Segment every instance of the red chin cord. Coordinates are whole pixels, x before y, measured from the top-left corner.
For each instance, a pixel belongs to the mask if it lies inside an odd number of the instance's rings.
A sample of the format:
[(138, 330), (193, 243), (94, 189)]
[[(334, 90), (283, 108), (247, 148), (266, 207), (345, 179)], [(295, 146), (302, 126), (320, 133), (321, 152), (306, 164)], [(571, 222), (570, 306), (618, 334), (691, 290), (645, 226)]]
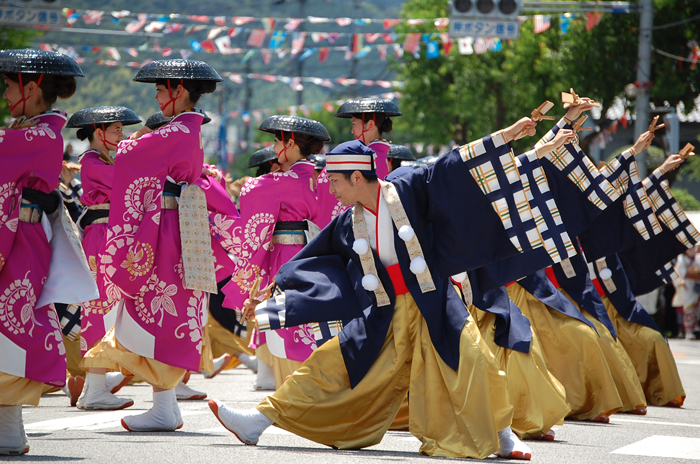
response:
[[(108, 151), (109, 153), (109, 146), (113, 147), (118, 148), (118, 144), (113, 143), (106, 140), (106, 131), (104, 123), (101, 124), (102, 132), (102, 136), (101, 140), (104, 146)], [(95, 131), (97, 130), (97, 125), (93, 124)]]
[[(22, 98), (9, 108), (10, 111), (14, 110), (21, 102), (23, 105), (23, 115), (26, 110), (26, 103), (27, 99), (32, 97), (35, 94), (31, 94), (25, 97), (24, 93), (24, 89), (22, 77), (22, 73), (18, 73), (19, 84), (20, 86), (20, 90)], [(37, 82), (37, 87), (40, 86), (41, 82), (43, 78), (44, 74), (40, 74), (39, 78)]]
[[(173, 98), (172, 95), (172, 91), (170, 81), (170, 79), (167, 79), (167, 84), (169, 95), (170, 100), (168, 102), (161, 106), (161, 111), (163, 112), (165, 108), (167, 108), (168, 105), (172, 104), (173, 108), (173, 116), (175, 116), (175, 101), (179, 99), (182, 94), (181, 92), (177, 97)], [(183, 79), (180, 79), (180, 84), (184, 86)]]
[[(358, 141), (361, 137), (362, 141), (366, 146), (367, 144), (365, 137), (365, 133), (369, 131), (369, 129), (365, 129), (365, 116), (364, 118), (365, 113), (362, 113), (362, 131), (361, 136), (357, 137)], [(373, 113), (373, 120), (376, 126), (376, 113)]]
[[(282, 137), (283, 147), (284, 147), (277, 156), (279, 161), (280, 165), (283, 163), (288, 161), (287, 153), (286, 155), (287, 149), (286, 144), (284, 136), (284, 132), (282, 131), (281, 133)], [(291, 132), (291, 140), (295, 140), (294, 136), (294, 132)], [(281, 159), (282, 154), (284, 154), (285, 159), (283, 162)]]

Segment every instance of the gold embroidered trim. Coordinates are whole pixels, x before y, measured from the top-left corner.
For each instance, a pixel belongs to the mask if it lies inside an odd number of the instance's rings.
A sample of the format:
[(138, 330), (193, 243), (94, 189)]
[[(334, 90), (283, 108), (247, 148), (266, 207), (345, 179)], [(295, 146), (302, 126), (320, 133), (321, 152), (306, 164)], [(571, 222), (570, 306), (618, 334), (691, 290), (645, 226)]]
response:
[(600, 277), (601, 271), (608, 268), (605, 257), (600, 259), (596, 260), (595, 264), (598, 272), (599, 280), (601, 280), (610, 294), (616, 291), (616, 287), (612, 279), (612, 277), (607, 279), (603, 279)]
[(271, 239), (271, 245), (306, 245), (307, 242), (305, 234), (303, 232), (300, 234), (296, 233), (296, 234), (285, 233), (281, 234), (274, 234)]
[[(388, 182), (380, 182), (383, 196), (387, 203), (390, 214), (397, 230), (404, 226), (411, 226), (400, 199), (393, 184)], [(425, 272), (416, 275), (419, 284), (422, 292), (424, 293), (436, 290), (429, 268), (426, 266)], [(414, 234), (410, 241), (405, 242), (409, 255), (411, 261), (417, 257), (425, 258), (420, 244), (417, 237), (414, 232)]]
[(162, 197), (161, 195), (161, 205), (162, 209), (172, 210), (174, 209), (178, 209), (179, 207), (178, 198), (174, 196), (167, 196), (163, 195)]
[(87, 206), (87, 209), (90, 210), (109, 210), (110, 208), (110, 203), (103, 203), (101, 204), (97, 204), (89, 206)]
[(355, 240), (364, 239), (367, 244), (367, 251), (364, 255), (359, 255), (364, 275), (372, 275), (378, 280), (378, 288), (374, 291), (377, 301), (377, 307), (390, 305), (390, 300), (377, 273), (376, 266), (374, 260), (366, 223), (363, 211), (363, 207), (358, 201), (353, 211), (353, 232)]
[[(179, 212), (179, 222), (182, 247), (182, 258), (185, 274), (185, 288), (193, 290), (199, 290), (215, 294), (218, 293), (211, 241), (209, 219), (205, 194), (201, 188), (191, 183), (185, 188), (180, 197)], [(165, 210), (165, 200), (173, 197), (163, 197)]]
[(109, 218), (100, 218), (93, 220), (90, 224), (90, 225), (97, 224), (106, 224), (109, 222)]
[(41, 213), (37, 209), (30, 207), (21, 207), (19, 214), (19, 220), (22, 222), (33, 223), (31, 224), (39, 223), (41, 219)]
[(571, 262), (569, 258), (568, 258), (561, 261), (560, 264), (567, 278), (571, 278), (576, 277), (576, 273)]

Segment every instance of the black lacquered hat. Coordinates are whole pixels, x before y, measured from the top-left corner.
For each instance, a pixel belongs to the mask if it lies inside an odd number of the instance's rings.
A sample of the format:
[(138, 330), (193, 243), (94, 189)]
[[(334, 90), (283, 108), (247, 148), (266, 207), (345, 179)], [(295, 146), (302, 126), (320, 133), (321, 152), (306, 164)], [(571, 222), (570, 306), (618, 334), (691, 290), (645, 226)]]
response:
[(214, 68), (205, 62), (179, 59), (173, 60), (160, 60), (151, 62), (142, 67), (132, 80), (137, 82), (154, 83), (158, 80), (169, 79), (202, 80), (208, 80), (218, 82), (224, 81)]
[(73, 59), (65, 55), (54, 52), (31, 49), (13, 49), (9, 50), (0, 50), (0, 74), (11, 73), (24, 73), (56, 75), (84, 77), (82, 70)]
[(247, 168), (253, 168), (272, 161), (278, 161), (277, 155), (272, 146), (269, 146), (253, 153), (248, 161)]
[(335, 115), (340, 118), (351, 118), (353, 114), (362, 113), (383, 113), (387, 116), (392, 117), (402, 115), (397, 106), (393, 101), (379, 98), (361, 98), (348, 101), (342, 104)]
[(387, 153), (387, 158), (403, 160), (416, 160), (415, 156), (410, 149), (402, 145), (398, 145), (392, 144), (389, 149)]
[(315, 170), (322, 170), (326, 165), (326, 155), (324, 154), (317, 154), (309, 156), (309, 160), (315, 163)]
[(66, 126), (68, 128), (78, 128), (86, 126), (92, 126), (98, 124), (109, 124), (115, 122), (120, 122), (124, 125), (129, 125), (138, 124), (142, 122), (140, 118), (130, 109), (122, 106), (103, 106), (79, 110), (70, 117)]
[[(144, 125), (150, 129), (154, 130), (170, 122), (172, 118), (168, 117), (165, 117), (161, 111), (149, 116)], [(193, 110), (205, 116), (202, 122), (202, 125), (208, 124), (212, 120), (204, 111), (199, 109)]]
[(331, 137), (324, 125), (317, 121), (296, 116), (280, 115), (274, 115), (266, 119), (258, 129), (261, 131), (275, 134), (275, 131), (281, 131), (305, 134), (315, 137), (325, 142), (331, 141)]

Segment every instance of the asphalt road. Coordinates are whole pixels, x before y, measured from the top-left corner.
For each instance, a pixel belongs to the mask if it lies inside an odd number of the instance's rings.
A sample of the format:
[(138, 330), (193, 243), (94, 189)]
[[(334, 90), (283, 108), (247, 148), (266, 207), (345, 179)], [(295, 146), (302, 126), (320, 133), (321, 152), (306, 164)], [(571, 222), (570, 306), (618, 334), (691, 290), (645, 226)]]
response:
[[(173, 433), (129, 433), (120, 426), (121, 417), (148, 409), (151, 403), (151, 391), (148, 385), (126, 386), (118, 395), (134, 398), (136, 404), (127, 410), (110, 412), (85, 412), (69, 407), (68, 398), (58, 393), (43, 396), (39, 408), (25, 407), (23, 411), (25, 427), (30, 439), (31, 452), (25, 456), (0, 459), (19, 462), (32, 461), (127, 463), (160, 462), (206, 462), (306, 464), (376, 462), (446, 462), (446, 459), (422, 457), (417, 454), (419, 442), (407, 432), (389, 432), (378, 446), (358, 451), (338, 451), (314, 443), (273, 427), (264, 433), (257, 447), (245, 446), (222, 427), (208, 409), (206, 400), (180, 402), (185, 428)], [(529, 442), (533, 452), (533, 463), (619, 463), (629, 464), (700, 462), (700, 341), (671, 340), (671, 344), (688, 398), (683, 409), (650, 407), (647, 416), (615, 414), (608, 425), (572, 421), (556, 428), (557, 438), (555, 442)], [(206, 380), (200, 375), (193, 375), (189, 385), (239, 408), (253, 408), (266, 394), (252, 390), (254, 375), (246, 369), (238, 368), (221, 374), (214, 379)], [(487, 462), (502, 461), (492, 456)]]

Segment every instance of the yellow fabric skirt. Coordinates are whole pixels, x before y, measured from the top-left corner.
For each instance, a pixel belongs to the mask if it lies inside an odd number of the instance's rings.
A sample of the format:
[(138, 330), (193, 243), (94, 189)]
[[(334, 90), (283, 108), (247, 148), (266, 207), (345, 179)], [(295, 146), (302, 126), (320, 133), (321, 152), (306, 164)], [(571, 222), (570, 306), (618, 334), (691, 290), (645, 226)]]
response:
[(12, 375), (0, 372), (0, 406), (6, 406), (27, 405), (38, 406), (45, 384), (25, 378)]
[(396, 430), (409, 431), (409, 395), (407, 395), (400, 407), (396, 415), (389, 428), (391, 430)]
[(607, 296), (602, 299), (618, 334), (618, 340), (622, 345), (630, 358), (643, 389), (647, 402), (652, 405), (663, 406), (674, 400), (682, 404), (686, 396), (678, 372), (677, 367), (668, 343), (662, 334), (656, 330), (624, 319), (617, 311)]
[(547, 307), (516, 283), (507, 287), (509, 297), (530, 321), (533, 333), (538, 338), (547, 369), (565, 386), (567, 403), (571, 410), (569, 418), (580, 420), (588, 420), (600, 415), (609, 415), (619, 410), (622, 406), (622, 402), (598, 341), (598, 335), (592, 329), (582, 322), (567, 316)]
[(512, 415), (505, 375), (499, 368), (471, 317), (464, 326), (460, 341), (460, 359), (458, 371), (454, 371), (442, 361), (432, 344), (426, 323), (410, 293), (397, 297), (391, 325), (380, 353), (367, 374), (356, 387), (351, 389), (338, 338), (334, 338), (316, 350), (278, 391), (265, 399), (257, 408), (279, 427), (316, 442), (342, 449), (364, 448), (379, 443), (396, 416), (410, 387), (409, 418), (409, 431), (422, 442), (420, 453), (434, 456), (484, 458), (498, 449), (497, 431), (511, 425)]
[(80, 365), (83, 369), (94, 368), (104, 368), (116, 371), (121, 371), (125, 376), (135, 375), (151, 385), (164, 389), (174, 389), (187, 371), (186, 370), (165, 364), (153, 359), (144, 357), (131, 352), (127, 349), (117, 340), (114, 328), (112, 328), (103, 339), (91, 348), (85, 355)]
[(82, 355), (80, 345), (80, 339), (70, 340), (64, 335), (63, 338), (64, 344), (66, 348), (67, 365), (67, 369), (69, 377), (74, 377), (79, 376), (86, 377), (86, 371), (79, 366), (82, 359)]
[(200, 364), (200, 372), (212, 372), (215, 370), (213, 362), (212, 345), (211, 341), (208, 327), (204, 325), (202, 336), (203, 340)]
[(207, 326), (211, 343), (211, 347), (213, 358), (217, 358), (227, 353), (233, 355), (231, 360), (225, 369), (232, 369), (242, 363), (236, 358), (236, 354), (241, 352), (252, 356), (255, 355), (255, 350), (248, 347), (252, 326), (247, 332), (249, 338), (245, 340), (233, 334), (227, 329), (220, 325), (210, 313), (208, 319)]
[(548, 371), (537, 336), (533, 331), (529, 354), (503, 348), (497, 345), (494, 340), (495, 332), (496, 315), (481, 310), (470, 304), (469, 309), (477, 324), (486, 343), (495, 356), (501, 370), (505, 371), (508, 382), (508, 389), (514, 415), (511, 428), (522, 439), (537, 439), (555, 425), (562, 425), (564, 419), (571, 411), (566, 401), (566, 391), (563, 385)]
[(622, 412), (626, 412), (646, 407), (646, 401), (642, 387), (631, 360), (619, 340), (615, 339), (607, 328), (588, 312), (580, 308), (576, 302), (572, 300), (566, 292), (560, 289), (560, 290), (582, 313), (586, 319), (593, 323), (599, 335), (598, 341), (616, 385), (618, 393), (623, 403)]
[(287, 377), (291, 375), (302, 366), (302, 362), (292, 360), (284, 358), (279, 358), (271, 354), (272, 362), (272, 369), (275, 381), (275, 388), (279, 389), (284, 382), (286, 381)]

